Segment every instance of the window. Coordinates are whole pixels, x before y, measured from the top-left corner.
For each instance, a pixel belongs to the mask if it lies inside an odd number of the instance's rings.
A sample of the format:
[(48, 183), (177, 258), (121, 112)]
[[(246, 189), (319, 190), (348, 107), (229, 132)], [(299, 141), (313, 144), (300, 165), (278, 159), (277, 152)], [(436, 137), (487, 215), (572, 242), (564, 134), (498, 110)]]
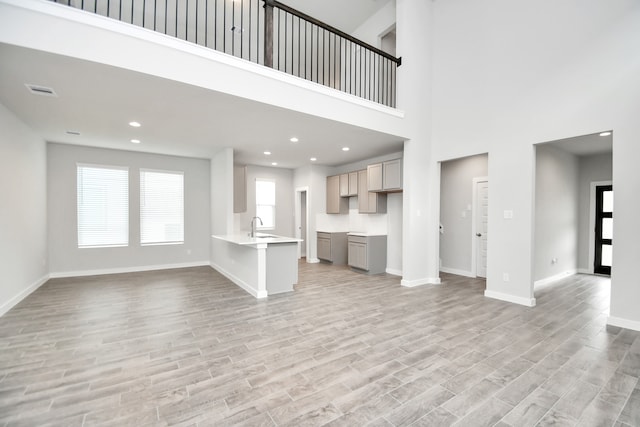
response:
[(78, 248), (128, 246), (129, 241), (128, 212), (128, 169), (115, 167), (87, 165), (77, 165), (77, 212)]
[(262, 225), (258, 220), (256, 229), (275, 229), (275, 182), (272, 180), (256, 179), (256, 214), (262, 221)]
[(184, 192), (183, 187), (184, 177), (182, 172), (166, 172), (147, 170), (140, 170), (140, 213), (141, 245), (184, 243)]

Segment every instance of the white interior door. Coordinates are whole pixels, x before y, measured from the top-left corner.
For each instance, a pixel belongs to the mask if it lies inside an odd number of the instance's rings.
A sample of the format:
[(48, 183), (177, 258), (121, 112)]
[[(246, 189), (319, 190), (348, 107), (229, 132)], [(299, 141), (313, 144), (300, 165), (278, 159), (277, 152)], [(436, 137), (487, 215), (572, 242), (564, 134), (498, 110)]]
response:
[(487, 260), (488, 225), (488, 181), (477, 181), (475, 191), (475, 198), (476, 204), (475, 209), (475, 220), (476, 256), (476, 276), (486, 278)]

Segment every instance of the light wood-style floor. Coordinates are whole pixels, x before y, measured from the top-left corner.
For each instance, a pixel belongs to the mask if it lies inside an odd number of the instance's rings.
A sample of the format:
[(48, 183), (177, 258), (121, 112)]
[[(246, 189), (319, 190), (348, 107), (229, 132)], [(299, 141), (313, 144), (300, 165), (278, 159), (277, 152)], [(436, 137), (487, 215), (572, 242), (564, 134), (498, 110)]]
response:
[(576, 275), (537, 292), (538, 306), (532, 309), (483, 297), (484, 281), (442, 274), (444, 285), (402, 288), (397, 277), (386, 275), (368, 276), (325, 265), (301, 264), (297, 292), (258, 301), (208, 267), (82, 278), (51, 280), (0, 319), (0, 426), (141, 426), (148, 425), (221, 426), (365, 426), (428, 426), (443, 425), (474, 426), (584, 425), (624, 427), (640, 425), (640, 333), (605, 326), (609, 297), (608, 279)]

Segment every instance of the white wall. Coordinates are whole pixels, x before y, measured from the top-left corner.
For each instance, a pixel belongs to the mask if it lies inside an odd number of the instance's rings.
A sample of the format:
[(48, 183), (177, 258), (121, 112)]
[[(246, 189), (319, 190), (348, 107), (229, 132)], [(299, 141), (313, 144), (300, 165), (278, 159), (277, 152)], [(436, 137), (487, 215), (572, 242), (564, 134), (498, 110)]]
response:
[(0, 317), (48, 279), (47, 225), (46, 206), (47, 197), (46, 188), (46, 143), (0, 103), (0, 270), (2, 274), (2, 284), (0, 288)]
[(440, 251), (441, 269), (459, 274), (475, 276), (472, 264), (472, 228), (474, 217), (468, 207), (472, 208), (473, 194), (473, 178), (486, 177), (488, 173), (488, 156), (484, 154), (445, 162), (441, 163), (440, 196), (440, 222), (443, 226), (443, 232), (440, 236)]
[[(209, 207), (210, 187), (209, 160), (151, 154), (49, 143), (47, 147), (47, 176), (50, 272), (52, 276), (58, 276), (140, 270), (170, 266), (180, 266), (209, 264), (210, 211)], [(77, 248), (76, 183), (76, 163), (122, 166), (129, 168), (129, 246), (109, 248)], [(139, 191), (139, 174), (140, 168), (176, 171), (184, 171), (184, 244), (140, 246)]]
[[(640, 31), (640, 4), (633, 0), (619, 0), (604, 3), (596, 0), (544, 0), (530, 3), (501, 0), (482, 1), (434, 1), (433, 89), (432, 106), (435, 161), (488, 152), (490, 157), (491, 197), (489, 225), (491, 236), (489, 243), (487, 294), (525, 304), (533, 302), (533, 243), (534, 155), (533, 144), (614, 129), (613, 181), (616, 189), (614, 226), (616, 231), (612, 285), (610, 322), (640, 329), (640, 313), (631, 301), (640, 301), (640, 287), (627, 285), (634, 283), (640, 251), (637, 240), (640, 230), (637, 214), (640, 204), (637, 194), (640, 183), (640, 173), (637, 168), (640, 100), (640, 59), (637, 54)], [(514, 210), (514, 219), (503, 218), (503, 210)], [(503, 281), (503, 273), (509, 273), (510, 281)], [(545, 22), (544, 31), (540, 31), (540, 22)]]
[(434, 38), (432, 22), (435, 3), (426, 1), (397, 0), (396, 4), (397, 28), (396, 26), (397, 55), (403, 58), (402, 65), (398, 70), (398, 82), (397, 86), (398, 108), (405, 111), (404, 131), (408, 138), (404, 145), (403, 166), (404, 170), (403, 181), (403, 275), (402, 286), (411, 286), (440, 283), (438, 267), (439, 251), (439, 165), (433, 156), (432, 137), (432, 70), (435, 63), (431, 55)]
[(579, 221), (578, 244), (578, 270), (582, 272), (593, 272), (593, 260), (589, 261), (589, 248), (594, 245), (594, 232), (590, 225), (590, 216), (594, 216), (595, 208), (592, 209), (590, 204), (591, 194), (591, 183), (594, 182), (612, 181), (612, 153), (605, 153), (596, 155), (579, 157)]
[(256, 189), (255, 185), (256, 179), (265, 179), (275, 181), (276, 193), (276, 202), (275, 229), (264, 232), (289, 237), (294, 236), (294, 200), (293, 171), (289, 169), (264, 167), (252, 165), (248, 165), (246, 170), (247, 198), (247, 208), (246, 212), (234, 214), (234, 231), (238, 233), (243, 232), (249, 232), (251, 220), (256, 214)]
[(578, 202), (579, 190), (578, 174), (579, 170), (579, 160), (576, 156), (558, 148), (545, 144), (536, 146), (535, 214), (534, 261), (534, 281), (544, 280), (562, 275), (575, 273), (577, 269), (578, 244), (579, 206)]

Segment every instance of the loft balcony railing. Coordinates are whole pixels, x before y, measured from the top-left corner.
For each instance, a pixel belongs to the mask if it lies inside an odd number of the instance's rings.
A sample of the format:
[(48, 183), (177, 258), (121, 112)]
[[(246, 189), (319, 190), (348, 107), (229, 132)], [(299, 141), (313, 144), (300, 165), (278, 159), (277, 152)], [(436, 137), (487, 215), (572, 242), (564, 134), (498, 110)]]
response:
[(396, 78), (401, 59), (382, 51), (316, 19), (275, 0), (50, 0), (66, 5), (149, 29), (250, 61), (372, 101), (391, 107), (396, 107)]

